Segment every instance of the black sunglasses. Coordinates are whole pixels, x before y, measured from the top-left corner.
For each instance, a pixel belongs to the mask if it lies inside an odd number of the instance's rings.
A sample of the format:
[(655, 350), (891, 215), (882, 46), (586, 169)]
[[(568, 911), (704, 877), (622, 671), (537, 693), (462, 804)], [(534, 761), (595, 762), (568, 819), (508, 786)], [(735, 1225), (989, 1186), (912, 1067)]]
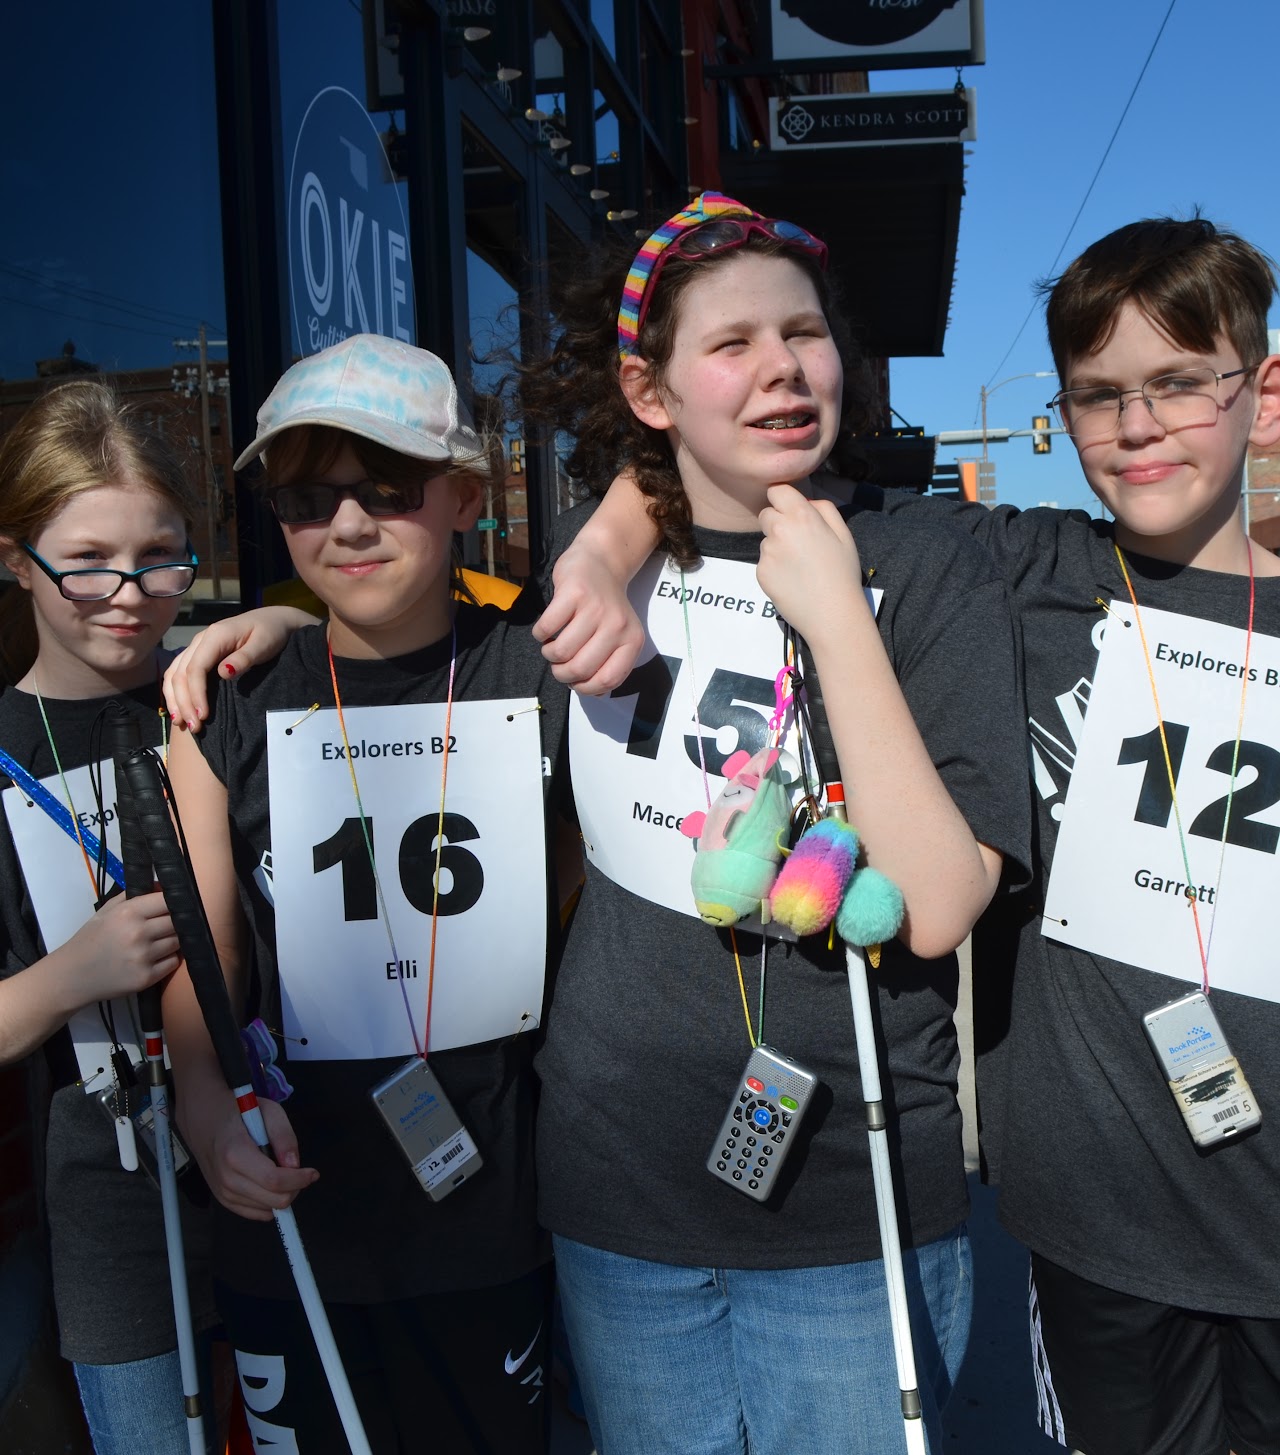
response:
[(270, 489), (267, 497), (276, 517), (282, 524), (297, 525), (327, 522), (333, 519), (343, 498), (352, 494), (364, 512), (371, 517), (384, 518), (414, 513), (424, 505), (425, 480), (401, 484), (380, 483), (365, 479), (347, 484), (321, 482), (284, 485)]

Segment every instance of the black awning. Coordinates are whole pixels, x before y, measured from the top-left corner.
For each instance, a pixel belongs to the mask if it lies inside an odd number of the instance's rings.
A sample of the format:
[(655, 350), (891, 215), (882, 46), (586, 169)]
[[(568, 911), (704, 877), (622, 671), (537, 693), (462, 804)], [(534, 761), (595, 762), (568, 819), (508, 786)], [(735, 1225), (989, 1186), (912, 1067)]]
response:
[(875, 147), (823, 148), (720, 154), (721, 189), (766, 215), (788, 219), (812, 231), (830, 246), (830, 263), (852, 321), (860, 326), (862, 341), (872, 356), (941, 356), (952, 288), (963, 185), (963, 153), (959, 142)]

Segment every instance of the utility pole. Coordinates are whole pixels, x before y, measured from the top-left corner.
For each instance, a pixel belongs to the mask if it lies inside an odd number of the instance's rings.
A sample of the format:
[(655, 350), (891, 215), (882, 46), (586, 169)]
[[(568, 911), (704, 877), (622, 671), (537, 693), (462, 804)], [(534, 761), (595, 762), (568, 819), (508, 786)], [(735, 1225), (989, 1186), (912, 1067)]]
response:
[(1005, 385), (1016, 380), (1030, 378), (1048, 378), (1055, 377), (1052, 371), (1035, 371), (1007, 377), (990, 388), (984, 384), (980, 389), (982, 454), (982, 462), (987, 463), (989, 458), (988, 453), (987, 403), (989, 396)]
[[(201, 414), (202, 455), (209, 558), (213, 599), (220, 601), (222, 597), (221, 573), (217, 539), (219, 494), (212, 450), (210, 410), (209, 398), (210, 386), (208, 363), (208, 341), (206, 325), (200, 322), (197, 340), (174, 339), (174, 348), (199, 348), (198, 374)], [(212, 340), (215, 346), (226, 347), (226, 340)]]

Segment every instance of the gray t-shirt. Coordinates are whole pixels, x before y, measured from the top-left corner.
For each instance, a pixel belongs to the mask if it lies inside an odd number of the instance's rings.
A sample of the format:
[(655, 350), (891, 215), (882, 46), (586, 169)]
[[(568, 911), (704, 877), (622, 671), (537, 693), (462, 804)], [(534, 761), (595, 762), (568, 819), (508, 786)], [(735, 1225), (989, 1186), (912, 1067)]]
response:
[[(844, 956), (820, 935), (791, 946), (770, 942), (763, 1039), (815, 1072), (822, 1082), (771, 1201), (759, 1205), (711, 1175), (704, 1164), (743, 1072), (749, 1051), (730, 937), (692, 917), (639, 898), (589, 867), (583, 898), (570, 930), (539, 1070), (543, 1085), (538, 1128), (539, 1207), (543, 1223), (556, 1233), (621, 1254), (679, 1264), (770, 1268), (833, 1264), (881, 1256)], [(1014, 651), (1005, 592), (985, 555), (957, 530), (856, 512), (851, 522), (864, 569), (884, 594), (878, 616), (880, 634), (933, 760), (976, 837), (1007, 855), (1015, 882), (1028, 858), (1029, 806), (1014, 684)], [(895, 940), (872, 975), (891, 1139), (900, 1173), (899, 1204), (904, 1241), (915, 1245), (939, 1237), (966, 1217), (967, 1205), (956, 1091), (958, 1054), (952, 1018), (957, 988), (956, 958), (920, 961)], [(755, 562), (761, 537), (699, 530), (703, 555)], [(759, 937), (737, 935), (754, 1018), (760, 963)], [(756, 674), (771, 682), (782, 658), (782, 635)], [(561, 524), (560, 547), (582, 522), (575, 512)]]
[[(1076, 512), (889, 500), (896, 520), (943, 512), (987, 545), (1009, 586), (1022, 645), (1028, 727), (1035, 783), (1037, 880), (1027, 895), (996, 907), (974, 940), (977, 1031), (986, 1049), (979, 1072), (984, 1149), (1001, 1186), (1001, 1217), (1026, 1245), (1084, 1278), (1147, 1300), (1248, 1317), (1280, 1318), (1280, 1268), (1276, 1192), (1280, 1185), (1280, 1005), (1216, 988), (1211, 1003), (1256, 1095), (1263, 1119), (1259, 1131), (1205, 1155), (1191, 1140), (1145, 1037), (1141, 1016), (1193, 988), (1190, 983), (1073, 948), (1042, 935), (1040, 911), (1098, 657), (1099, 599), (1128, 601), (1110, 524)], [(1249, 578), (1173, 565), (1125, 552), (1139, 605), (1244, 628), (1248, 617)], [(1254, 630), (1280, 636), (1280, 578), (1257, 578)], [(1269, 934), (1268, 906), (1258, 905), (1258, 934)]]
[[(176, 1347), (160, 1192), (144, 1171), (128, 1172), (121, 1167), (114, 1131), (96, 1096), (75, 1085), (79, 1074), (68, 1031), (63, 1027), (44, 1046), (55, 1089), (50, 1106), (46, 1150), (46, 1195), (55, 1297), (63, 1356), (81, 1363), (110, 1364), (155, 1357)], [(140, 723), (143, 743), (156, 744), (160, 739), (159, 691), (153, 687), (111, 698), (43, 701), (64, 770), (89, 763), (93, 723), (110, 700), (122, 704)], [(11, 975), (43, 958), (45, 950), (6, 819), (0, 815), (0, 943), (3, 947), (2, 975)], [(0, 694), (0, 747), (39, 780), (58, 772), (35, 696), (11, 687)], [(180, 1177), (180, 1200), (192, 1306), (198, 1321), (207, 1320), (213, 1310), (208, 1277), (208, 1192), (194, 1164)], [(84, 867), (76, 843), (66, 838), (66, 873), (83, 883)], [(103, 793), (113, 803), (115, 787), (108, 774)], [(77, 811), (87, 812), (92, 805), (76, 803)]]
[[(298, 1221), (323, 1297), (340, 1302), (371, 1303), (508, 1282), (546, 1261), (550, 1248), (535, 1219), (532, 1137), (534, 1116), (533, 1035), (526, 1034), (431, 1055), (431, 1065), (486, 1163), (455, 1193), (434, 1204), (419, 1185), (370, 1100), (369, 1089), (403, 1064), (404, 1058), (335, 1061), (289, 1060), (287, 1043), (279, 1057), (295, 1090), (285, 1107), (299, 1140), (303, 1164), (318, 1168), (321, 1179), (295, 1202)], [(272, 908), (254, 880), (270, 840), (265, 712), (333, 703), (324, 627), (296, 632), (276, 662), (222, 685), (201, 743), (206, 759), (228, 791), (233, 853), (245, 916), (251, 926), (256, 963), (245, 1020), (257, 1015), (277, 1029), (281, 1024)], [(554, 680), (528, 628), (535, 603), (524, 597), (506, 614), (493, 607), (459, 609), (455, 701), (536, 696), (545, 765), (544, 800), (553, 809), (565, 734), (567, 694)], [(392, 660), (337, 660), (344, 707), (445, 701), (452, 643), (448, 639)], [(291, 1297), (292, 1281), (273, 1225), (248, 1222), (217, 1208), (215, 1266), (218, 1276), (245, 1293)], [(519, 929), (496, 912), (491, 918), (494, 956)], [(548, 912), (548, 945), (557, 943), (556, 916)], [(477, 994), (483, 993), (483, 966), (477, 966)], [(410, 758), (405, 772), (421, 772)]]

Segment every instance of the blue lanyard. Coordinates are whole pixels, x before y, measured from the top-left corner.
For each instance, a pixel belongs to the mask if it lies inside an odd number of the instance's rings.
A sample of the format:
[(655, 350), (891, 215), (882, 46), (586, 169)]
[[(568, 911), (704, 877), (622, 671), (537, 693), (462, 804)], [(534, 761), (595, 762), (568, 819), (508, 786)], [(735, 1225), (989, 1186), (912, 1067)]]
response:
[(98, 862), (104, 854), (107, 872), (118, 885), (124, 887), (124, 869), (119, 859), (103, 846), (89, 830), (76, 825), (68, 809), (21, 765), (0, 748), (0, 769), (69, 836), (78, 843), (82, 841), (91, 858)]

